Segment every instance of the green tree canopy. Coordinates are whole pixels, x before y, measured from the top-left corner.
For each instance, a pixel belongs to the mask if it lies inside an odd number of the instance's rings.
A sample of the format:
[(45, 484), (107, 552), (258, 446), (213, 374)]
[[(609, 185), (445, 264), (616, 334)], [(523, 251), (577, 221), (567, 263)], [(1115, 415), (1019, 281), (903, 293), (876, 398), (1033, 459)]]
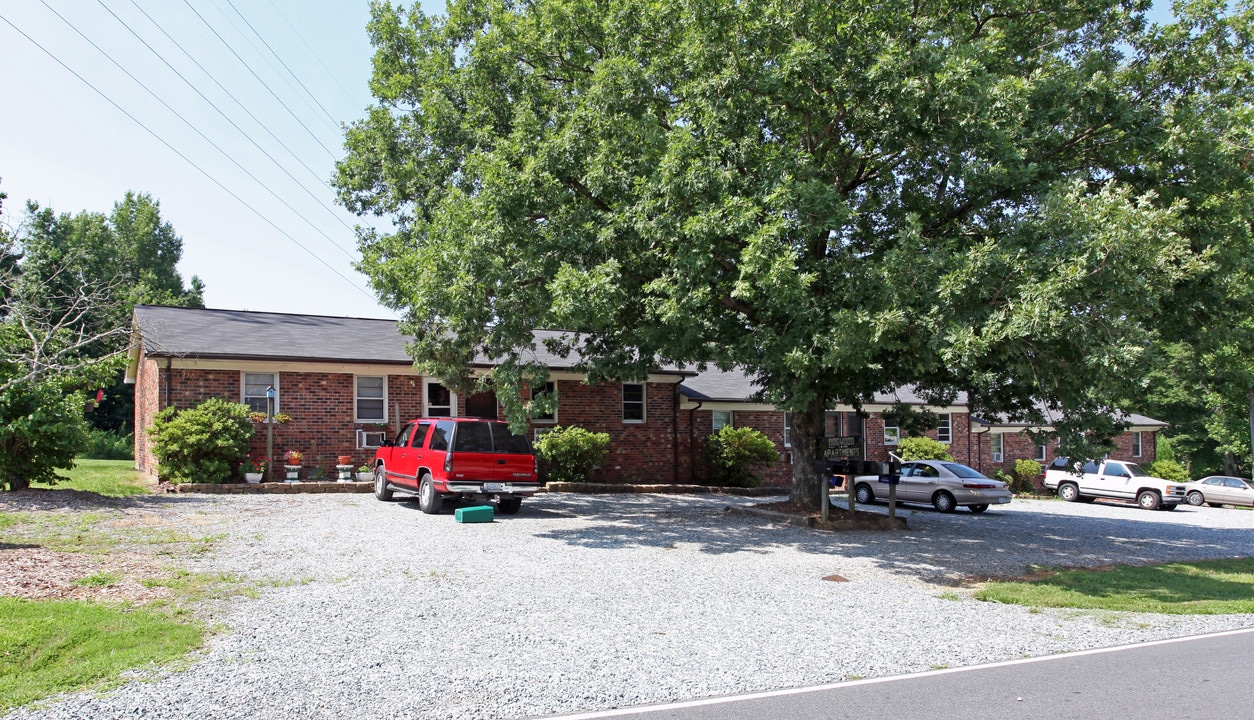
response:
[(592, 379), (638, 379), (662, 360), (742, 366), (765, 387), (765, 399), (793, 411), (794, 499), (817, 507), (822, 488), (809, 463), (827, 406), (868, 401), (875, 392), (910, 383), (935, 403), (968, 390), (973, 410), (1054, 425), (1070, 453), (1085, 456), (1119, 430), (1112, 408), (1142, 396), (1151, 349), (1173, 338), (1184, 342), (1220, 292), (1214, 285), (1248, 250), (1248, 222), (1220, 203), (1243, 192), (1249, 142), (1249, 8), (1230, 13), (1216, 2), (1184, 3), (1182, 23), (1164, 29), (1146, 25), (1144, 0), (1010, 0), (998, 3), (926, 2), (538, 0), (531, 2), (453, 0), (442, 18), (376, 1), (369, 30), (376, 49), (372, 90), (379, 102), (349, 128), (336, 182), (347, 208), (387, 217), (395, 231), (362, 233), (363, 269), (386, 304), (402, 311), (416, 360), (448, 382), (466, 382), (468, 361), (480, 350), (507, 359), (495, 378), (499, 386), (544, 375), (522, 353), (537, 326), (575, 330)]

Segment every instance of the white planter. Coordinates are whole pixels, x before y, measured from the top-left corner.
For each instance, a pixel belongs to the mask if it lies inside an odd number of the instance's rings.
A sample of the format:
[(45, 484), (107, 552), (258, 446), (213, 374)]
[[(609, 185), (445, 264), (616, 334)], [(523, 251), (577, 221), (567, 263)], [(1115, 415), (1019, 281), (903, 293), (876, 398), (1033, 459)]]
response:
[(245, 473), (245, 479), (247, 483), (254, 484), (260, 483), (263, 478), (263, 473)]
[(373, 482), (374, 477), (372, 472), (357, 472), (356, 475), (358, 481), (363, 482)]

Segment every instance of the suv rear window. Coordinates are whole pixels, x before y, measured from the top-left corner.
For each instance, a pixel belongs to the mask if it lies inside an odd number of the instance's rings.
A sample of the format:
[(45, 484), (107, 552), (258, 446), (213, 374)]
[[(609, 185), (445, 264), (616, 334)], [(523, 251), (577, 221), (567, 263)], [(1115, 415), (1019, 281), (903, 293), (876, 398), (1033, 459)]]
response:
[(526, 436), (512, 433), (507, 425), (493, 422), (492, 429), (495, 449), (496, 453), (519, 454), (532, 454), (532, 449), (529, 441)]
[(507, 425), (495, 422), (457, 422), (453, 451), (458, 452), (496, 453), (511, 454), (531, 454), (532, 450), (528, 438), (511, 433)]

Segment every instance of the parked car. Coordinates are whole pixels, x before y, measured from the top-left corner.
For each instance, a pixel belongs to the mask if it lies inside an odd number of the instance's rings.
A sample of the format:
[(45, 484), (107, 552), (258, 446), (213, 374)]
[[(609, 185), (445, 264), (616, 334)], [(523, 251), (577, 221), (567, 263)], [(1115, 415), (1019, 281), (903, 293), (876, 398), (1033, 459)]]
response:
[[(914, 503), (930, 503), (940, 512), (949, 513), (962, 505), (974, 513), (983, 513), (990, 505), (1009, 503), (1013, 496), (1006, 483), (987, 477), (978, 471), (960, 463), (948, 461), (918, 460), (903, 463), (896, 495), (897, 502)], [(889, 485), (879, 481), (879, 476), (859, 476), (853, 479), (857, 502), (867, 504), (879, 500), (887, 500), (889, 496)]]
[(1090, 502), (1097, 498), (1132, 500), (1145, 510), (1174, 510), (1185, 498), (1186, 489), (1184, 483), (1173, 482), (1150, 475), (1134, 462), (1112, 460), (1075, 462), (1066, 457), (1057, 457), (1046, 467), (1043, 483), (1048, 489), (1055, 489), (1062, 500), (1070, 502)]
[(1199, 506), (1205, 503), (1212, 507), (1219, 507), (1223, 505), (1246, 506), (1254, 506), (1254, 485), (1251, 480), (1229, 476), (1209, 476), (1186, 484), (1186, 500), (1190, 505)]
[(394, 491), (417, 492), (421, 511), (430, 514), (439, 513), (445, 499), (496, 500), (501, 514), (517, 514), (523, 499), (535, 493), (539, 486), (534, 453), (527, 438), (513, 433), (505, 422), (475, 418), (422, 418), (408, 422), (394, 440), (377, 450), (374, 465), (374, 494), (380, 500), (391, 500)]

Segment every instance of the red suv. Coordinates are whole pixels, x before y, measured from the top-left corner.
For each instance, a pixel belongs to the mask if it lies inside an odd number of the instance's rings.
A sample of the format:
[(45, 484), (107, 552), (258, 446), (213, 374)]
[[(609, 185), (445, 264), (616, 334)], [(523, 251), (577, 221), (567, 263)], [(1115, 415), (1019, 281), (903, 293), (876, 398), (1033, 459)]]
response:
[(527, 437), (512, 433), (505, 422), (475, 418), (423, 418), (407, 422), (394, 441), (377, 450), (374, 465), (374, 493), (379, 500), (390, 500), (394, 490), (418, 493), (420, 510), (429, 514), (439, 513), (445, 498), (497, 498), (501, 514), (517, 514), (523, 498), (534, 493), (539, 487), (534, 454)]

